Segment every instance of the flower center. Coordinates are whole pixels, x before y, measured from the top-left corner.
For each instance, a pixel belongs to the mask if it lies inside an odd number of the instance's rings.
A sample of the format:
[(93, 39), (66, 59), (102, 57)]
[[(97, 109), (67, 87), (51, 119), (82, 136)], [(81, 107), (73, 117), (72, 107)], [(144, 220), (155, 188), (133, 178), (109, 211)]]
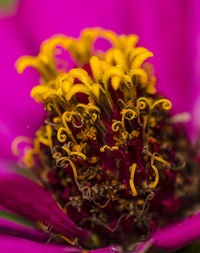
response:
[[(154, 86), (156, 81), (151, 65), (143, 62), (149, 57), (154, 55), (143, 47), (135, 47), (138, 38), (134, 35), (124, 36), (118, 36), (114, 33), (98, 29), (100, 30), (85, 30), (78, 40), (66, 37), (55, 37), (43, 43), (40, 53), (37, 57), (24, 56), (17, 63), (18, 72), (22, 72), (24, 68), (30, 65), (36, 68), (42, 76), (41, 84), (32, 89), (31, 95), (38, 102), (42, 102), (47, 112), (44, 124), (36, 133), (32, 148), (26, 151), (24, 158), (25, 165), (32, 168), (45, 187), (51, 191), (59, 203), (76, 223), (93, 231), (96, 237), (93, 247), (115, 243), (119, 243), (125, 248), (132, 242), (143, 239), (157, 226), (164, 223), (167, 207), (170, 218), (169, 210), (178, 210), (180, 200), (177, 189), (183, 187), (186, 178), (178, 171), (186, 167), (186, 162), (191, 163), (189, 157), (185, 158), (188, 148), (184, 146), (185, 137), (177, 131), (172, 119), (168, 116), (168, 111), (171, 107), (171, 102), (163, 97), (157, 94)], [(75, 61), (74, 68), (65, 73), (58, 68), (55, 59), (55, 53), (58, 45), (68, 50)], [(93, 45), (97, 37), (102, 37), (110, 40), (113, 46), (105, 52), (94, 52)], [(159, 219), (157, 215), (159, 211)]]

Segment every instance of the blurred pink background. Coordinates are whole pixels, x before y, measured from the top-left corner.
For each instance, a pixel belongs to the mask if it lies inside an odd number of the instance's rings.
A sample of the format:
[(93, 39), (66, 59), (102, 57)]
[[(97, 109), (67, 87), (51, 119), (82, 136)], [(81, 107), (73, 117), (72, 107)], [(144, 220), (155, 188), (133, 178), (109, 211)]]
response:
[[(199, 114), (200, 102), (200, 19), (199, 15), (200, 9), (200, 1), (196, 0), (98, 0), (56, 0), (18, 0), (20, 1), (9, 0), (8, 6), (1, 8), (0, 15), (0, 72), (1, 76), (0, 85), (1, 89), (0, 96), (0, 135), (2, 146), (0, 149), (1, 155), (9, 157), (11, 155), (9, 147), (13, 138), (19, 135), (32, 135), (38, 127), (42, 117), (40, 106), (33, 101), (30, 97), (30, 93), (31, 87), (38, 84), (38, 75), (34, 70), (30, 69), (26, 70), (23, 75), (18, 75), (15, 69), (14, 65), (17, 58), (25, 54), (35, 55), (38, 54), (41, 42), (54, 34), (61, 33), (69, 36), (78, 37), (82, 29), (89, 27), (100, 27), (112, 30), (119, 34), (128, 34), (133, 33), (139, 35), (140, 39), (139, 44), (147, 48), (154, 53), (154, 57), (151, 61), (154, 63), (157, 77), (157, 86), (158, 90), (170, 98), (173, 104), (173, 112), (180, 112), (189, 111), (194, 119), (190, 127), (193, 134), (200, 124)], [(0, 5), (3, 6), (6, 0), (1, 0)]]

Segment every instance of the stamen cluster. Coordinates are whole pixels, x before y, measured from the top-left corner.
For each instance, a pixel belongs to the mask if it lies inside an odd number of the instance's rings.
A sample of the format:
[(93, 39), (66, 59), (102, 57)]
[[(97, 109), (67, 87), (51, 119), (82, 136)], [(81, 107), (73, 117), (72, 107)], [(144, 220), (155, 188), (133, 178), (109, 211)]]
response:
[[(163, 222), (162, 218), (167, 208), (177, 209), (181, 200), (176, 192), (178, 182), (177, 178), (181, 178), (179, 171), (186, 167), (183, 148), (176, 148), (184, 138), (176, 130), (167, 112), (171, 107), (171, 102), (156, 93), (155, 84), (156, 80), (151, 64), (143, 62), (154, 55), (145, 48), (136, 46), (138, 39), (136, 35), (118, 36), (112, 32), (99, 29), (88, 29), (83, 32), (78, 40), (62, 36), (53, 37), (42, 44), (40, 54), (35, 57), (26, 56), (19, 59), (17, 63), (17, 68), (20, 73), (28, 66), (32, 66), (38, 70), (41, 75), (41, 84), (32, 89), (31, 96), (38, 102), (43, 103), (47, 114), (43, 125), (36, 133), (32, 148), (27, 151), (24, 157), (24, 164), (33, 169), (44, 186), (52, 191), (58, 202), (79, 225), (91, 229), (97, 236), (93, 246), (107, 244), (109, 240), (127, 245), (127, 229), (131, 237), (131, 241), (143, 238), (156, 226)], [(54, 55), (59, 46), (68, 51), (75, 62), (74, 67), (68, 71), (59, 70)], [(94, 43), (99, 36), (112, 42), (112, 47), (105, 52), (101, 51), (94, 51)], [(179, 182), (179, 189), (184, 183), (184, 176)], [(158, 208), (160, 212), (159, 220), (157, 216)]]

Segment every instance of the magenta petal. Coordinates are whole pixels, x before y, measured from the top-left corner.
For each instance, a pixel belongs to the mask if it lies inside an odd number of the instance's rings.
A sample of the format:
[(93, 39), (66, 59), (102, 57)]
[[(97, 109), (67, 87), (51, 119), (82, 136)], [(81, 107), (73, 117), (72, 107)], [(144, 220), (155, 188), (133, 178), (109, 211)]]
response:
[(43, 223), (47, 226), (53, 231), (67, 236), (71, 238), (73, 237), (84, 238), (89, 234), (86, 231), (78, 227), (58, 206), (56, 202), (48, 191), (44, 190), (41, 186), (30, 180), (26, 178), (19, 175), (6, 172), (3, 173), (3, 168), (0, 174), (0, 205), (17, 214), (27, 218), (35, 222), (39, 221)]
[(154, 240), (153, 245), (161, 248), (168, 249), (176, 249), (181, 247), (196, 240), (200, 239), (200, 213), (197, 214), (183, 221), (167, 227), (163, 229), (161, 229), (155, 233), (153, 234), (152, 239)]
[(18, 237), (29, 239), (37, 241), (42, 241), (44, 242), (48, 240), (48, 237), (43, 233), (33, 228), (24, 226), (18, 223), (8, 220), (1, 218), (0, 219), (0, 234), (6, 234)]
[(0, 235), (0, 238), (1, 252), (11, 253), (63, 253), (61, 252), (68, 253), (77, 253), (82, 252), (81, 250), (76, 248), (63, 246), (54, 245), (48, 244), (44, 244), (27, 240), (9, 236), (6, 236)]
[(34, 41), (31, 39), (26, 42), (24, 40), (24, 34), (29, 33), (19, 29), (23, 28), (17, 25), (18, 21), (16, 17), (11, 17), (13, 18), (0, 19), (0, 36), (1, 40), (0, 45), (0, 56), (1, 82), (0, 105), (1, 110), (0, 123), (0, 137), (1, 141), (0, 152), (0, 157), (7, 158), (13, 158), (10, 147), (13, 139), (19, 135), (23, 135), (33, 137), (36, 130), (41, 123), (44, 113), (40, 105), (35, 103), (35, 101), (30, 96), (31, 88), (36, 84), (38, 84), (38, 76), (35, 71), (26, 71), (23, 76), (18, 74), (15, 68), (15, 61), (21, 56), (25, 54), (34, 54), (32, 49), (35, 46), (30, 44)]
[(148, 241), (144, 243), (142, 243), (134, 253), (141, 253), (146, 252), (146, 248), (147, 250), (152, 245), (157, 248), (161, 248), (167, 250), (171, 250), (178, 249), (196, 240), (200, 240), (200, 213), (197, 214), (182, 221), (174, 224), (169, 225), (164, 228), (160, 229), (154, 233)]

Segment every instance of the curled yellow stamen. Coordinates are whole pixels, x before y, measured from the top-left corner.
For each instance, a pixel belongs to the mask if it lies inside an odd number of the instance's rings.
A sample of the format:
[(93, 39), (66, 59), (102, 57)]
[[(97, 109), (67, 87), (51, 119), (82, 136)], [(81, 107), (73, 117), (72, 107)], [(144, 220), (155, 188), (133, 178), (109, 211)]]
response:
[(146, 147), (144, 147), (142, 153), (143, 153), (149, 156), (150, 158), (151, 156), (151, 165), (154, 164), (154, 160), (156, 160), (162, 163), (169, 168), (170, 166), (170, 164), (162, 158), (160, 154), (156, 153), (153, 153), (152, 155), (151, 151), (150, 153)]
[(70, 151), (68, 147), (67, 146), (63, 146), (62, 149), (66, 151), (69, 156), (71, 156), (76, 155), (80, 157), (84, 160), (86, 160), (87, 157), (82, 153), (80, 152), (74, 151)]
[[(67, 118), (68, 120), (69, 114), (68, 110), (67, 112), (64, 112), (62, 116), (62, 122), (64, 126), (65, 127), (60, 127), (58, 130), (57, 135), (57, 139), (61, 142), (65, 142), (67, 139), (67, 135), (70, 136), (70, 137), (75, 144), (76, 142), (75, 138), (74, 138), (72, 133), (68, 126), (68, 125), (66, 121)], [(64, 132), (67, 134), (62, 133)]]
[(131, 70), (135, 68), (140, 68), (142, 64), (147, 58), (152, 57), (153, 57), (153, 54), (151, 52), (147, 51), (147, 52), (142, 53), (144, 54), (137, 55), (133, 61), (131, 66)]
[(145, 84), (148, 80), (148, 78), (147, 74), (143, 69), (139, 68), (134, 68), (136, 69), (132, 69), (129, 73), (129, 77), (130, 75), (131, 79), (135, 76), (140, 76)]
[(110, 64), (113, 65), (113, 63), (116, 65), (120, 65), (124, 71), (127, 71), (127, 65), (125, 57), (122, 51), (118, 49), (114, 49), (116, 48), (108, 50), (105, 56), (106, 61)]
[(124, 109), (122, 112), (122, 119), (121, 124), (122, 122), (122, 127), (125, 128), (125, 119), (129, 120), (129, 121), (133, 120), (136, 116), (136, 112), (134, 110), (130, 109)]
[(105, 152), (106, 148), (107, 149), (111, 151), (118, 150), (119, 148), (120, 147), (116, 146), (111, 147), (107, 145), (104, 145), (104, 146), (100, 148), (100, 152)]
[(165, 110), (170, 110), (172, 106), (172, 103), (167, 99), (160, 99), (156, 101), (152, 104), (151, 109), (152, 111), (158, 104), (162, 104), (162, 108)]
[(58, 159), (57, 158), (56, 162), (58, 166), (64, 167), (66, 164), (66, 162), (68, 162), (72, 168), (74, 176), (75, 181), (77, 181), (78, 176), (76, 168), (74, 164), (71, 159), (70, 159), (67, 157), (62, 157)]
[(35, 86), (32, 90), (31, 93), (31, 97), (32, 97), (38, 102), (43, 102), (49, 98), (51, 96), (57, 96), (57, 92), (56, 89), (54, 89), (50, 87), (42, 85), (37, 85), (39, 86)]
[(130, 187), (132, 191), (133, 196), (137, 196), (137, 192), (134, 184), (134, 177), (137, 164), (135, 163), (133, 163), (131, 167), (131, 173), (129, 183), (130, 183)]
[(11, 146), (12, 153), (17, 156), (21, 155), (20, 154), (20, 150), (19, 152), (18, 146), (19, 144), (25, 142), (23, 143), (27, 143), (31, 144), (32, 142), (33, 141), (29, 138), (25, 136), (19, 136), (15, 138), (12, 143)]
[(47, 67), (42, 59), (38, 57), (25, 56), (20, 58), (19, 58), (17, 62), (16, 61), (16, 66), (18, 73), (22, 73), (24, 70), (26, 68), (30, 66), (31, 66), (38, 70), (38, 71), (45, 80), (47, 80), (51, 78), (51, 74), (47, 69)]
[(112, 131), (116, 132), (119, 131), (119, 130), (122, 125), (121, 121), (114, 121), (112, 124), (111, 129), (112, 127)]
[[(106, 91), (108, 91), (108, 83), (110, 82), (108, 82), (110, 79), (111, 78), (115, 76), (116, 76), (122, 79), (124, 75), (123, 71), (121, 71), (123, 70), (117, 67), (110, 67), (110, 69), (104, 73), (103, 77), (102, 78), (103, 83)], [(118, 85), (113, 87), (116, 91), (119, 87), (119, 82), (118, 84)]]
[(146, 48), (142, 47), (137, 47), (133, 49), (132, 50), (129, 56), (129, 57), (132, 61), (134, 58), (135, 57), (138, 55), (140, 55), (146, 52), (148, 52), (148, 50)]
[(153, 170), (155, 174), (155, 178), (154, 182), (150, 184), (151, 189), (152, 188), (155, 188), (157, 185), (159, 181), (159, 173), (157, 167), (155, 165), (151, 165)]

